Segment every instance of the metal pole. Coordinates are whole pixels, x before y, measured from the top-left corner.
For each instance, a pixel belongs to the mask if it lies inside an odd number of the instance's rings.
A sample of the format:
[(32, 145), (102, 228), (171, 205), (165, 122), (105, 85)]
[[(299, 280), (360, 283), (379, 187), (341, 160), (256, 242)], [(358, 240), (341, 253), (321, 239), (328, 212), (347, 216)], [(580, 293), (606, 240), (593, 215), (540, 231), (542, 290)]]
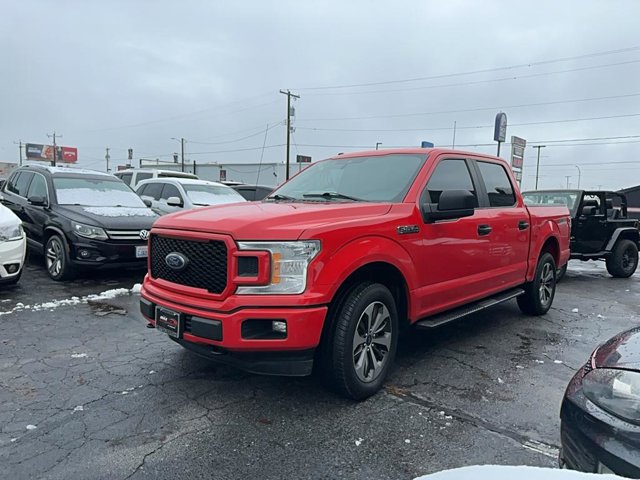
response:
[(577, 188), (580, 189), (581, 172), (581, 170), (579, 166), (578, 165), (574, 165), (578, 170), (579, 174), (578, 179), (578, 184)]
[(181, 167), (181, 171), (184, 172), (185, 166), (184, 146), (185, 140), (184, 138), (183, 138), (181, 138), (181, 160), (182, 164)]
[(568, 175), (566, 177), (565, 175), (566, 181), (566, 188), (569, 189), (569, 179), (572, 177)]
[(106, 173), (109, 173), (109, 162), (110, 158), (109, 151), (110, 150), (107, 146), (106, 148), (106, 152), (105, 156), (106, 164)]
[(56, 135), (56, 134), (55, 130), (52, 135), (47, 134), (47, 135), (49, 138), (53, 138), (53, 155), (52, 166), (56, 167), (56, 158), (57, 154), (56, 149), (57, 145), (56, 140), (56, 136), (61, 137), (63, 136), (59, 135)]
[(14, 144), (19, 145), (19, 165), (22, 166), (23, 160), (23, 152), (22, 154), (23, 148), (23, 144), (21, 140), (18, 142), (13, 142)]
[(500, 151), (501, 143), (502, 142), (498, 141), (497, 150), (497, 154), (496, 156), (500, 157)]
[(540, 150), (541, 148), (545, 148), (547, 146), (541, 145), (537, 145), (539, 146), (534, 146), (532, 147), (538, 150), (537, 157), (536, 171), (535, 184), (535, 188), (537, 191), (538, 186), (539, 170), (540, 154)]
[(287, 115), (286, 126), (287, 130), (286, 143), (286, 180), (288, 180), (290, 175), (290, 145), (291, 123), (291, 96), (297, 99), (301, 96), (293, 94), (288, 90), (286, 91), (280, 90), (280, 93), (287, 95)]
[[(456, 131), (457, 122), (455, 120), (454, 123), (453, 132), (452, 149), (455, 149), (455, 145)], [(499, 154), (499, 143), (498, 145), (498, 156)]]
[(382, 145), (382, 142), (376, 142), (375, 150), (378, 150), (379, 145)]

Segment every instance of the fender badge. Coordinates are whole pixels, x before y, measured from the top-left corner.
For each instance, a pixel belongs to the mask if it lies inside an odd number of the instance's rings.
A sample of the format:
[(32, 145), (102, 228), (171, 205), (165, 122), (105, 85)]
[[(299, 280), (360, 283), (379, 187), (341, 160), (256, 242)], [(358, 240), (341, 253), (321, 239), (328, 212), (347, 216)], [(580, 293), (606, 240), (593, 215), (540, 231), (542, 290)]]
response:
[(420, 229), (419, 229), (418, 225), (409, 225), (405, 226), (398, 226), (397, 229), (397, 234), (402, 235), (414, 233), (419, 233)]

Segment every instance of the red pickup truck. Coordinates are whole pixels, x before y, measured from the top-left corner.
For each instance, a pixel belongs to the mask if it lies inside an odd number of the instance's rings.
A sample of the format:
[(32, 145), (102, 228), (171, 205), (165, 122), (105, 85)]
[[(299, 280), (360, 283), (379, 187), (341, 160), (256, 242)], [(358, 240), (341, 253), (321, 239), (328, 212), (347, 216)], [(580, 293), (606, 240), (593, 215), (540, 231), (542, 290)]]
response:
[(142, 287), (140, 309), (150, 324), (195, 353), (257, 373), (283, 375), (309, 375), (315, 363), (341, 393), (355, 399), (364, 399), (380, 389), (394, 359), (401, 327), (432, 328), (515, 297), (523, 313), (540, 316), (548, 311), (554, 298), (556, 269), (565, 265), (569, 257), (570, 214), (566, 207), (526, 207), (508, 164), (496, 157), (444, 149), (400, 149), (345, 154), (312, 164), (262, 201), (197, 209), (160, 217), (153, 226), (149, 240), (149, 270)]

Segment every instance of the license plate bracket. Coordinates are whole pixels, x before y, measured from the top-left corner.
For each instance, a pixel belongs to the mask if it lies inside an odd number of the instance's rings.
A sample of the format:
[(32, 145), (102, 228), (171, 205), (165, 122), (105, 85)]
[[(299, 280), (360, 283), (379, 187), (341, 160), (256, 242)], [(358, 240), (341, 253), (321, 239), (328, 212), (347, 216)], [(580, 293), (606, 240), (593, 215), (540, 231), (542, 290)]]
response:
[(178, 312), (173, 311), (162, 307), (156, 307), (156, 329), (161, 332), (168, 334), (171, 338), (180, 338), (181, 334), (182, 315)]
[(135, 252), (136, 258), (147, 258), (148, 256), (148, 248), (147, 244), (142, 246), (136, 246), (135, 248)]

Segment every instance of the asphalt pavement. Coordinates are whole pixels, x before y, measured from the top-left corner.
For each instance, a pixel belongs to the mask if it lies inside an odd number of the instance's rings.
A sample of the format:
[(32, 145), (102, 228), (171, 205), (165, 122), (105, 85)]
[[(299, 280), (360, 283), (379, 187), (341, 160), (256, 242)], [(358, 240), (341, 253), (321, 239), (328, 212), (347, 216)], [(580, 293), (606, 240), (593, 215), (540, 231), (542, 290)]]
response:
[(47, 278), (40, 257), (31, 259), (18, 287), (0, 289), (0, 476), (13, 479), (43, 478), (47, 479), (302, 478), (407, 479), (448, 468), (477, 464), (555, 466), (559, 440), (559, 406), (566, 384), (597, 344), (617, 332), (640, 323), (640, 273), (627, 280), (610, 278), (601, 264), (573, 262), (558, 290), (552, 310), (544, 317), (521, 316), (515, 300), (432, 332), (411, 332), (400, 343), (396, 365), (384, 391), (361, 403), (349, 402), (324, 389), (318, 378), (283, 378), (252, 375), (199, 358), (147, 326), (138, 312), (138, 295), (129, 289), (142, 280), (142, 272), (99, 272), (68, 283), (55, 283)]

